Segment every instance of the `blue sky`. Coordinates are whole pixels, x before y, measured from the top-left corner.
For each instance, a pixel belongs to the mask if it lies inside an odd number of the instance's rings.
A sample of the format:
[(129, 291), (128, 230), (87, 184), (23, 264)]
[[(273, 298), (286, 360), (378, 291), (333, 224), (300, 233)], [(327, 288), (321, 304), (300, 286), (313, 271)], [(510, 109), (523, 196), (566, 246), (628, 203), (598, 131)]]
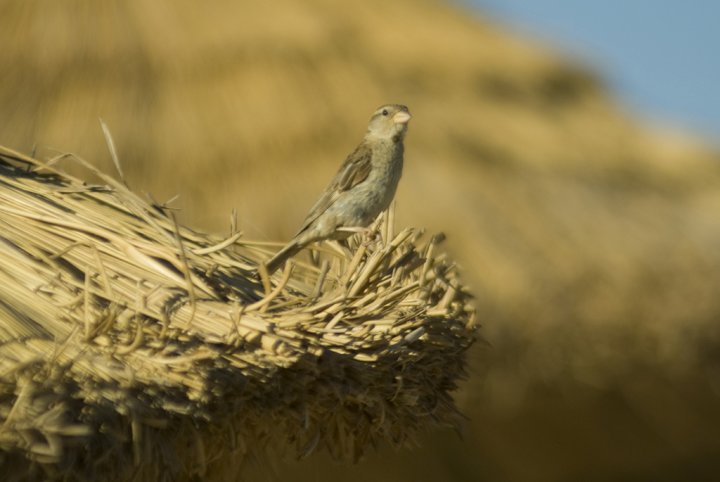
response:
[(527, 36), (540, 38), (590, 65), (598, 71), (618, 97), (637, 114), (661, 124), (674, 126), (699, 133), (716, 142), (720, 139), (720, 0), (617, 0), (601, 1), (579, 0), (465, 0), (484, 14)]

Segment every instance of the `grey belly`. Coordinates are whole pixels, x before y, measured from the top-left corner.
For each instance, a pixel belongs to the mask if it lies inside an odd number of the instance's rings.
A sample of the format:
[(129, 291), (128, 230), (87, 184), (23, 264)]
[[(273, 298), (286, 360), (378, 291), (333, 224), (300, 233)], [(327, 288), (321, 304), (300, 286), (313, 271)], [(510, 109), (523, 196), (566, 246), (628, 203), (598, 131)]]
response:
[(342, 226), (347, 227), (363, 227), (367, 226), (384, 210), (388, 207), (392, 196), (386, 189), (365, 189), (365, 186), (357, 186), (359, 187), (346, 193), (341, 197), (337, 201), (332, 207), (342, 219)]

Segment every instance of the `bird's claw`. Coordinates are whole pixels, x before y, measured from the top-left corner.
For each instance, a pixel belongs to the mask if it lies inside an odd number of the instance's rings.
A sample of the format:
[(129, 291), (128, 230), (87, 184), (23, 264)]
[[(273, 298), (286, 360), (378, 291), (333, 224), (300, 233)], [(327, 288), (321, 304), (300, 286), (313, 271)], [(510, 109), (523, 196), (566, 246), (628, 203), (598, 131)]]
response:
[(369, 247), (378, 237), (378, 231), (374, 229), (369, 228), (365, 228), (361, 233), (361, 242), (365, 247)]
[(338, 231), (357, 234), (360, 235), (360, 242), (367, 247), (374, 241), (376, 240), (378, 234), (377, 230), (370, 227), (343, 227), (338, 229)]

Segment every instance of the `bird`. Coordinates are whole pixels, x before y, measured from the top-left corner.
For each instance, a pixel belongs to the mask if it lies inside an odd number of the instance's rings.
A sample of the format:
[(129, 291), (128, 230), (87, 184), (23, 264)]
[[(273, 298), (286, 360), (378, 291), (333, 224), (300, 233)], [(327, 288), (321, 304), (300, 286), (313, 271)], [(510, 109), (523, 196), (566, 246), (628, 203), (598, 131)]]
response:
[(371, 116), (366, 133), (358, 146), (347, 157), (328, 186), (310, 210), (297, 234), (265, 264), (267, 271), (271, 274), (283, 265), (286, 261), (311, 243), (329, 239), (345, 239), (355, 231), (365, 228), (372, 223), (379, 214), (388, 208), (394, 197), (403, 170), (404, 154), (404, 140), (411, 116), (407, 106), (399, 104), (387, 104), (378, 108)]

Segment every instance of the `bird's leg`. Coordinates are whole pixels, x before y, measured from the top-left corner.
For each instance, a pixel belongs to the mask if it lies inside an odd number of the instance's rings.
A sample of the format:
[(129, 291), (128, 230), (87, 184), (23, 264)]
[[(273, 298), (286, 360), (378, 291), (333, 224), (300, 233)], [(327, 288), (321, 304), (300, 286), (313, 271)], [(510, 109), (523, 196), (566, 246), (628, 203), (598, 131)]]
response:
[(378, 230), (370, 228), (366, 228), (362, 233), (362, 243), (367, 247), (369, 246), (378, 239)]
[(319, 252), (315, 249), (311, 249), (309, 253), (311, 261), (314, 266), (319, 266), (320, 262), (320, 257)]
[(372, 227), (340, 227), (336, 231), (350, 233), (361, 234), (362, 238), (362, 242), (365, 246), (369, 246), (377, 237), (377, 230)]

